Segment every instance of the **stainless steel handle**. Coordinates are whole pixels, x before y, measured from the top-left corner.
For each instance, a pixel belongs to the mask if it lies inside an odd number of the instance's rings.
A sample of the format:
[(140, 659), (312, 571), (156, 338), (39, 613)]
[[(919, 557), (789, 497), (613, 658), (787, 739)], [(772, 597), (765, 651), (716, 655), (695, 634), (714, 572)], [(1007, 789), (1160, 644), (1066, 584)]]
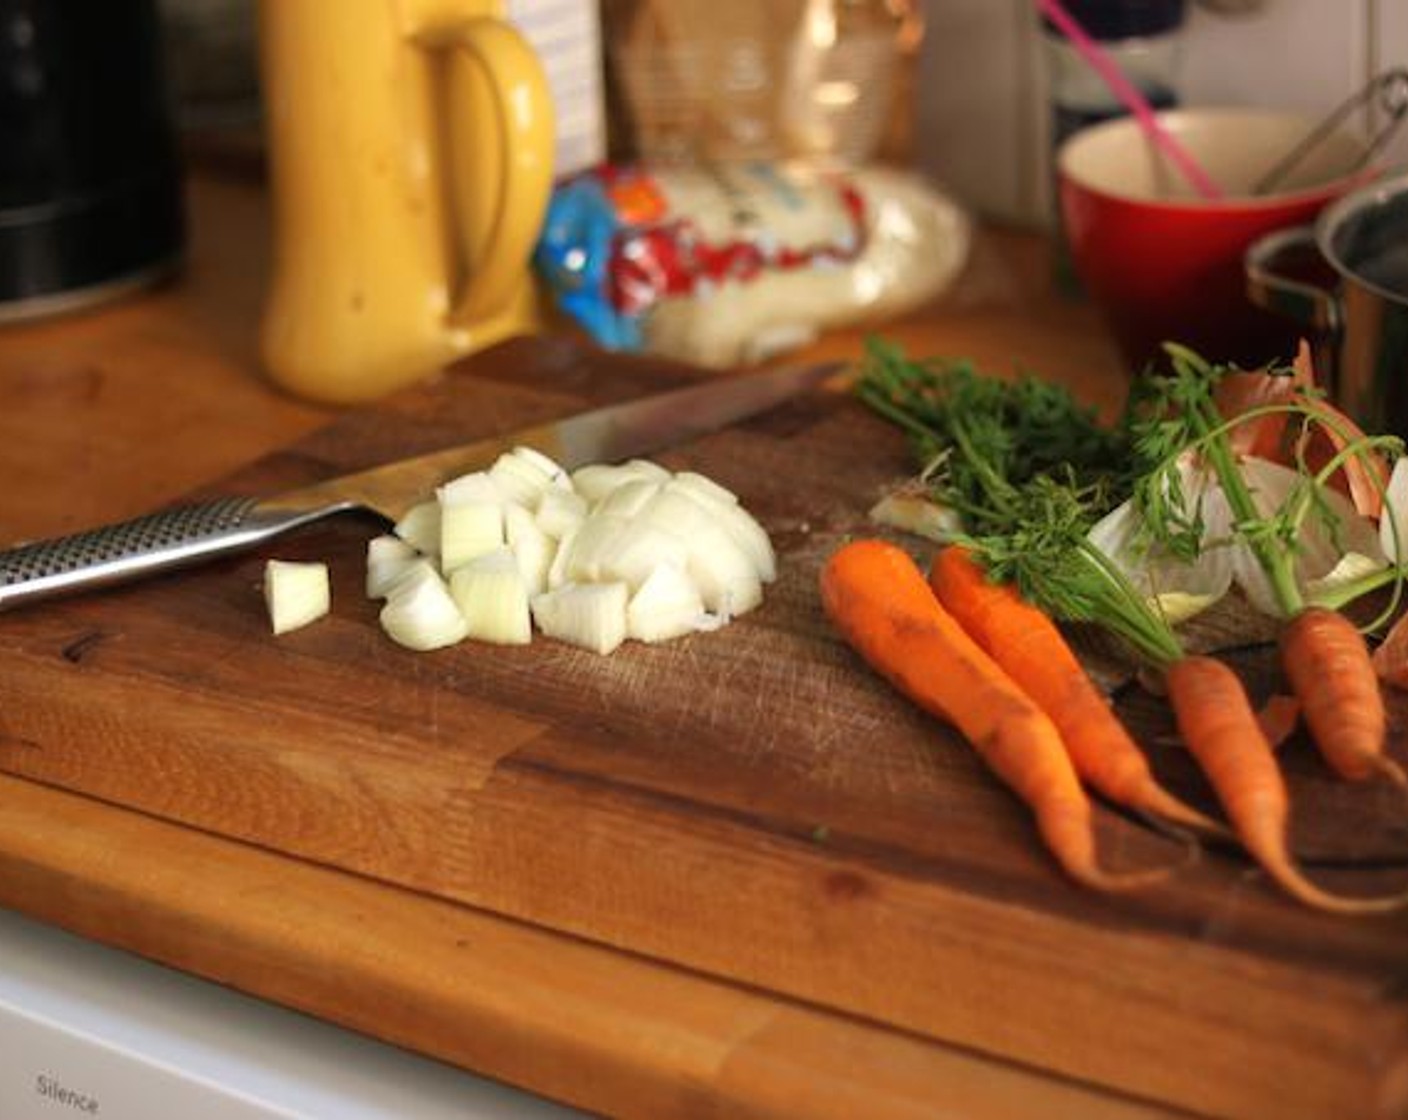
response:
[(152, 573), (246, 550), (290, 529), (349, 507), (345, 503), (310, 509), (272, 509), (251, 498), (230, 498), (180, 506), (127, 521), (60, 538), (23, 544), (0, 553), (0, 610), (89, 588), (129, 581)]
[(1244, 258), (1246, 293), (1251, 302), (1266, 310), (1284, 315), (1308, 328), (1328, 332), (1338, 332), (1341, 328), (1341, 310), (1336, 295), (1308, 279), (1299, 279), (1290, 274), (1288, 266), (1296, 261), (1323, 260), (1318, 248), (1317, 232), (1313, 226), (1300, 226), (1263, 235), (1247, 251)]

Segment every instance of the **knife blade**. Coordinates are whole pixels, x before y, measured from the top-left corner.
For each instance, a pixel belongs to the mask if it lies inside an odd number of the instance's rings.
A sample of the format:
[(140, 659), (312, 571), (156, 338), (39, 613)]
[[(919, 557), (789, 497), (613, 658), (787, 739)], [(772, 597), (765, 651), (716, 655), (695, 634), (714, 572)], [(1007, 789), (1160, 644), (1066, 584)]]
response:
[(287, 532), (337, 514), (368, 511), (394, 523), (415, 503), (430, 498), (435, 488), (456, 476), (489, 467), (499, 455), (519, 445), (539, 450), (570, 470), (592, 462), (614, 462), (675, 446), (767, 410), (836, 376), (844, 363), (832, 362), (721, 378), (612, 405), (357, 472), (268, 497), (230, 497), (176, 506), (130, 520), (50, 540), (25, 543), (0, 552), (0, 611), (84, 589), (130, 581), (147, 575), (254, 548)]

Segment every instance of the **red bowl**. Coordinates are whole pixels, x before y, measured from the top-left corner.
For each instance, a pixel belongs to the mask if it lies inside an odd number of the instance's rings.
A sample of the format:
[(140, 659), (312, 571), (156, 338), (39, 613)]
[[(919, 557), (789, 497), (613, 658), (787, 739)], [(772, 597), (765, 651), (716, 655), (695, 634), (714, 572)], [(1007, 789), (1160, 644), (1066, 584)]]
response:
[(1212, 201), (1200, 199), (1132, 118), (1121, 118), (1078, 132), (1057, 153), (1058, 192), (1063, 230), (1078, 276), (1103, 313), (1131, 369), (1137, 371), (1158, 354), (1162, 341), (1178, 341), (1213, 359), (1254, 367), (1294, 352), (1296, 329), (1285, 320), (1252, 305), (1246, 296), (1243, 257), (1250, 244), (1269, 231), (1310, 222), (1324, 206), (1374, 174), (1360, 168), (1366, 153), (1362, 140), (1341, 131), (1316, 144), (1271, 195), (1254, 194), (1254, 183), (1310, 134), (1316, 120), (1295, 114), (1252, 109), (1193, 109), (1162, 112), (1158, 117), (1222, 189), (1225, 197)]

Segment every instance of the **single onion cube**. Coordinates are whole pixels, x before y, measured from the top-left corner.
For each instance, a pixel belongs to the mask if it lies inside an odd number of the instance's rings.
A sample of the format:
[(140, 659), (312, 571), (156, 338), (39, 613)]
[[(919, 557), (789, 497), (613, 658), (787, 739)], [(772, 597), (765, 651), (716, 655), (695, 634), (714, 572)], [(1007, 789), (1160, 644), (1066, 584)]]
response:
[(328, 565), (318, 562), (299, 562), (271, 559), (266, 564), (263, 581), (263, 590), (273, 634), (283, 634), (311, 623), (329, 612), (331, 599)]

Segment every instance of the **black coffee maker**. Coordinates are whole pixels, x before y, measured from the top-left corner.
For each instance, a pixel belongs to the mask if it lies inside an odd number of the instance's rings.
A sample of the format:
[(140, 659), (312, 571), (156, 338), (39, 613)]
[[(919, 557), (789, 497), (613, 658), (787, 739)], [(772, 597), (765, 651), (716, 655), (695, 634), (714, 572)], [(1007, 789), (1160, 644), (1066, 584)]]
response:
[(153, 282), (175, 269), (182, 254), (184, 231), (178, 155), (173, 117), (165, 86), (160, 19), (155, 0), (0, 0), (0, 323), (84, 307)]

